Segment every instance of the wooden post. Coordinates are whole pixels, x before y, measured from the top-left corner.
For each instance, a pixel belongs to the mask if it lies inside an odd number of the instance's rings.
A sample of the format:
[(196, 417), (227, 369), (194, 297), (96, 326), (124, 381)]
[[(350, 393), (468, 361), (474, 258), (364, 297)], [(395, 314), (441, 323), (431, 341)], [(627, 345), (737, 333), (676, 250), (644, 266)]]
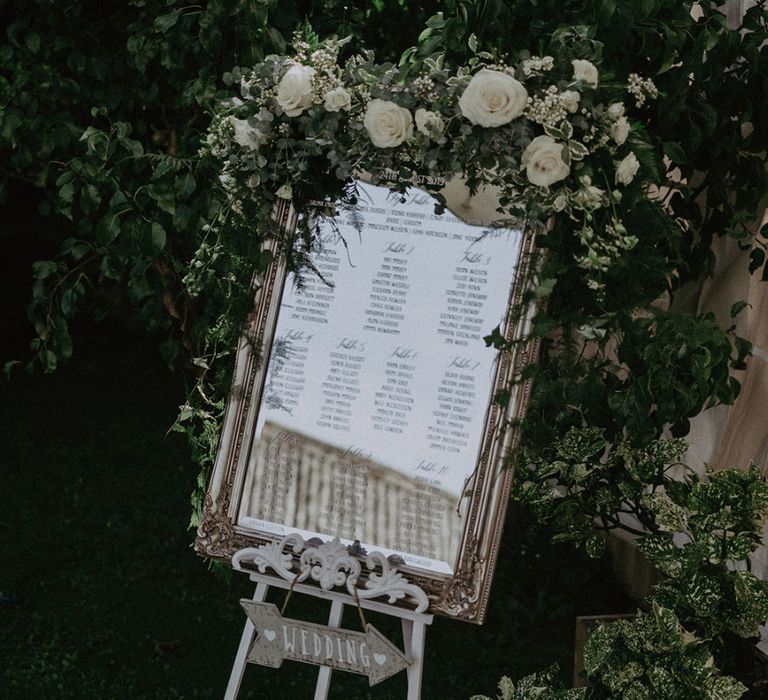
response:
[(411, 619), (402, 619), (402, 625), (405, 651), (408, 657), (410, 664), (407, 670), (408, 684), (407, 700), (420, 700), (426, 631), (426, 627), (423, 622)]
[[(235, 700), (239, 691), (246, 664), (246, 658), (251, 645), (253, 642), (255, 630), (254, 626), (250, 619), (246, 619), (240, 643), (225, 694), (224, 700)], [(268, 589), (268, 585), (262, 582), (258, 582), (254, 593), (253, 600), (257, 602), (264, 602)]]
[[(331, 667), (321, 667), (319, 671), (314, 700), (326, 700), (328, 694), (330, 683), (331, 671)], [(337, 628), (340, 627), (343, 614), (343, 603), (338, 600), (334, 600), (331, 605), (331, 609), (329, 615), (328, 626)]]

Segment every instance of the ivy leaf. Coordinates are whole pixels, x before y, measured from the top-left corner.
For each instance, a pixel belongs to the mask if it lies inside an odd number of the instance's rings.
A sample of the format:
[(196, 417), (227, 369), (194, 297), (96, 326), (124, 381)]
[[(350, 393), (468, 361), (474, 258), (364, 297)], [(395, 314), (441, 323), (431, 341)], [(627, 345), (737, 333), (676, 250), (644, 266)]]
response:
[(663, 153), (675, 164), (682, 165), (686, 165), (689, 161), (684, 149), (680, 144), (673, 142), (665, 142), (663, 145)]
[(717, 677), (708, 679), (705, 689), (707, 700), (739, 700), (747, 692), (748, 688), (734, 678), (727, 676), (719, 676)]
[(598, 23), (604, 25), (609, 23), (616, 10), (616, 4), (615, 0), (603, 0), (600, 6), (598, 19)]
[(764, 264), (766, 257), (765, 251), (761, 248), (754, 248), (750, 253), (749, 273), (752, 273)]
[(177, 9), (167, 14), (157, 17), (154, 22), (154, 27), (157, 32), (165, 33), (177, 23), (181, 15), (181, 11)]
[(730, 310), (730, 317), (735, 318), (747, 307), (751, 308), (751, 304), (744, 300), (740, 300), (733, 304)]
[(25, 40), (25, 43), (27, 47), (33, 54), (37, 54), (39, 52), (41, 45), (41, 39), (39, 34), (33, 32), (33, 33), (28, 34)]
[(152, 245), (156, 252), (158, 253), (162, 252), (166, 244), (166, 233), (163, 227), (158, 222), (153, 222), (151, 226), (151, 235)]
[(706, 135), (711, 136), (716, 131), (717, 125), (717, 112), (710, 104), (703, 102), (700, 104), (701, 109), (700, 113), (703, 120)]

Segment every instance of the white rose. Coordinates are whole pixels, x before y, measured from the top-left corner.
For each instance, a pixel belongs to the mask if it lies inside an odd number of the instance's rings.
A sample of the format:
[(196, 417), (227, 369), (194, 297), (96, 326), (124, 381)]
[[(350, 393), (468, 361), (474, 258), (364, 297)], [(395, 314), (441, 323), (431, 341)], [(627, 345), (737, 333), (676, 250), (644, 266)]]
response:
[(637, 158), (633, 152), (630, 152), (619, 164), (616, 169), (615, 180), (618, 183), (625, 185), (630, 184), (639, 170), (640, 164)]
[(324, 97), (324, 106), (327, 112), (337, 112), (341, 110), (348, 111), (351, 106), (351, 97), (348, 91), (343, 87), (339, 86), (326, 93)]
[(574, 113), (578, 111), (580, 99), (580, 95), (577, 91), (569, 90), (560, 94), (560, 101), (569, 113)]
[(588, 184), (575, 194), (573, 198), (576, 204), (581, 208), (588, 211), (596, 209), (603, 205), (605, 191), (591, 184)]
[(627, 141), (630, 129), (630, 125), (628, 120), (622, 116), (617, 119), (611, 126), (610, 131), (610, 135), (617, 145), (621, 145)]
[(484, 68), (474, 75), (461, 96), (459, 103), (462, 115), (468, 119), (471, 123), (485, 127), (497, 127), (508, 123), (520, 115), (525, 110), (528, 94), (524, 86), (513, 77), (505, 73)]
[(294, 117), (299, 115), (312, 104), (313, 99), (312, 92), (312, 83), (314, 75), (314, 69), (300, 64), (293, 64), (282, 77), (278, 85), (276, 101), (288, 117)]
[(230, 117), (229, 120), (234, 130), (234, 141), (241, 146), (254, 150), (258, 149), (264, 136), (261, 131), (249, 125), (247, 120)]
[(445, 129), (445, 124), (441, 116), (434, 112), (420, 108), (415, 111), (415, 122), (418, 131), (434, 140), (438, 140), (442, 135)]
[(607, 115), (611, 120), (616, 120), (625, 115), (625, 106), (622, 102), (618, 102), (610, 105), (607, 110)]
[(526, 170), (526, 174), (530, 182), (537, 186), (546, 187), (567, 177), (570, 172), (570, 168), (563, 160), (563, 145), (556, 142), (549, 136), (543, 135), (535, 138), (526, 148), (522, 157), (522, 165)]
[(598, 69), (589, 61), (581, 59), (575, 59), (571, 62), (574, 70), (573, 79), (581, 82), (594, 88), (598, 86)]
[(374, 145), (381, 148), (397, 147), (413, 135), (413, 124), (410, 111), (390, 101), (378, 99), (372, 99), (368, 105), (363, 123)]

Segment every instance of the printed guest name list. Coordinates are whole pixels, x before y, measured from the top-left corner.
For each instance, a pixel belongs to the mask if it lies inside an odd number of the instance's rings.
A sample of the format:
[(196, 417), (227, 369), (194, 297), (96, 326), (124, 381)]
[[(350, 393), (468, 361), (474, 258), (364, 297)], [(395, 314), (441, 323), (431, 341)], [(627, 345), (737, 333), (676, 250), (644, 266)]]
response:
[[(519, 259), (522, 235), (519, 230), (491, 229), (468, 225), (447, 212), (437, 215), (433, 197), (413, 189), (404, 198), (385, 188), (359, 183), (360, 203), (354, 212), (345, 212), (321, 231), (322, 245), (312, 260), (318, 272), (304, 271), (300, 282), (289, 275), (283, 295), (257, 428), (257, 437), (268, 422), (334, 448), (362, 451), (368, 461), (396, 471), (425, 488), (425, 494), (446, 493), (458, 501), (466, 480), (475, 469), (491, 392), (497, 354), (486, 346), (482, 338), (504, 321), (512, 282)], [(359, 511), (366, 508), (365, 481), (358, 478), (357, 495), (343, 498), (357, 502)], [(365, 518), (364, 512), (345, 514), (353, 523)], [(429, 510), (429, 497), (414, 510)], [(395, 548), (392, 542), (375, 542), (378, 546)], [(287, 530), (297, 524), (285, 521)]]

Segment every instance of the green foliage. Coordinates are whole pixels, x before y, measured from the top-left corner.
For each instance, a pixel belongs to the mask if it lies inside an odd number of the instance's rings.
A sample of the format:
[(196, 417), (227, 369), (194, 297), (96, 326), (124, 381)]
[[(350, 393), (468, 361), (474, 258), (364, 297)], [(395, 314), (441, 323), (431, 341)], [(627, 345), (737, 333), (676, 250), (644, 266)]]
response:
[[(750, 344), (719, 328), (712, 315), (697, 316), (651, 310), (650, 315), (642, 316), (619, 311), (580, 320), (575, 311), (559, 339), (551, 337), (551, 323), (542, 323), (556, 313), (551, 306), (546, 316), (540, 314), (537, 321), (544, 326), (537, 332), (548, 335), (527, 419), (524, 424), (526, 444), (536, 454), (572, 427), (585, 425), (602, 429), (609, 440), (621, 439), (625, 434), (631, 442), (639, 444), (656, 439), (668, 425), (674, 435), (685, 435), (688, 430), (688, 418), (717, 403), (731, 404), (738, 394), (739, 384), (730, 374), (730, 369), (742, 366)], [(565, 292), (556, 286), (553, 294)]]
[[(596, 0), (586, 3), (576, 0), (544, 0), (477, 2), (469, 0), (450, 0), (428, 21), (417, 48), (406, 55), (405, 60), (416, 63), (437, 51), (445, 51), (449, 59), (465, 63), (475, 43), (511, 52), (527, 50), (554, 55), (578, 45), (584, 59), (602, 58), (619, 76), (634, 73), (653, 75), (663, 97), (651, 112), (654, 122), (651, 130), (680, 173), (677, 191), (670, 193), (669, 203), (674, 215), (686, 220), (697, 233), (696, 244), (688, 243), (690, 252), (725, 232), (749, 244), (754, 236), (747, 230), (768, 188), (768, 177), (762, 161), (768, 137), (764, 95), (768, 86), (767, 54), (762, 49), (768, 29), (764, 2), (759, 2), (747, 12), (741, 32), (731, 30), (716, 1), (701, 2), (670, 0)], [(686, 274), (696, 275), (710, 263), (706, 256), (694, 255), (687, 260)], [(766, 275), (764, 255), (753, 259)], [(693, 19), (690, 11), (695, 3), (703, 16)], [(704, 206), (696, 199), (705, 192)]]
[(748, 689), (732, 677), (720, 675), (713, 663), (710, 650), (707, 644), (684, 629), (672, 611), (654, 605), (649, 613), (639, 613), (633, 620), (619, 620), (599, 627), (588, 639), (584, 653), (584, 664), (589, 686), (584, 697), (589, 699), (656, 700), (738, 700)]
[[(730, 471), (709, 472), (709, 482), (693, 481), (692, 485), (670, 484), (669, 494), (657, 492), (644, 497), (643, 504), (653, 516), (658, 531), (638, 539), (638, 547), (655, 566), (668, 577), (656, 589), (652, 598), (676, 612), (689, 628), (698, 630), (707, 637), (717, 637), (729, 632), (742, 637), (754, 637), (768, 616), (768, 584), (740, 567), (760, 543), (768, 508), (768, 487), (757, 467), (752, 467), (748, 472)], [(681, 544), (672, 539), (675, 533), (684, 534), (685, 541)]]
[[(172, 427), (173, 431), (188, 434), (192, 461), (200, 467), (197, 482), (197, 487), (193, 493), (191, 502), (192, 512), (190, 519), (190, 527), (197, 528), (199, 524), (203, 507), (203, 497), (215, 459), (224, 411), (224, 401), (219, 401), (214, 403), (207, 397), (202, 397), (206, 408), (197, 407), (191, 401), (182, 406), (178, 418)], [(201, 382), (197, 387), (199, 392), (205, 384)]]
[[(565, 689), (557, 679), (558, 667), (554, 665), (545, 671), (527, 676), (514, 683), (507, 676), (500, 679), (498, 700), (580, 700), (585, 697), (585, 689)], [(492, 700), (486, 696), (476, 695), (469, 700)]]
[(679, 462), (687, 446), (682, 440), (657, 440), (641, 448), (622, 442), (610, 445), (600, 429), (572, 429), (555, 444), (550, 459), (528, 466), (517, 477), (513, 495), (530, 508), (540, 521), (556, 526), (555, 541), (571, 541), (584, 547), (590, 556), (602, 555), (603, 539), (594, 533), (595, 522), (599, 530), (622, 529), (639, 536), (638, 547), (666, 577), (657, 587), (652, 599), (676, 613), (686, 626), (706, 638), (722, 640), (728, 632), (748, 638), (757, 635), (759, 626), (768, 618), (768, 584), (744, 569), (753, 551), (759, 546), (768, 510), (768, 485), (756, 467), (744, 472), (736, 470), (710, 471), (705, 481)]
[[(557, 667), (523, 678), (515, 684), (507, 677), (500, 680), (498, 700), (688, 700), (739, 700), (748, 689), (733, 677), (721, 675), (714, 664), (709, 645), (703, 640), (685, 629), (672, 611), (654, 603), (649, 613), (639, 612), (633, 619), (621, 619), (599, 626), (590, 636), (584, 648), (584, 672), (589, 685), (585, 688), (565, 690), (556, 677)], [(491, 700), (484, 696), (475, 696), (470, 700)]]
[[(310, 2), (270, 0), (242, 5), (219, 0), (193, 5), (171, 0), (161, 7), (143, 0), (107, 3), (96, 8), (82, 0), (7, 2), (0, 9), (0, 25), (5, 29), (0, 51), (0, 202), (9, 178), (21, 178), (45, 188), (44, 211), (56, 216), (54, 226), (62, 230), (60, 258), (38, 265), (30, 315), (38, 336), (31, 348), (40, 366), (49, 372), (72, 354), (71, 322), (87, 298), (98, 319), (123, 300), (159, 338), (166, 361), (189, 361), (205, 351), (207, 329), (225, 324), (235, 327), (227, 342), (233, 348), (251, 275), (261, 267), (260, 240), (248, 229), (239, 240), (226, 242), (228, 255), (202, 261), (207, 252), (222, 244), (204, 226), (218, 217), (217, 176), (201, 167), (196, 157), (209, 110), (221, 94), (224, 66), (254, 63), (270, 51), (281, 51), (296, 24), (311, 16), (318, 31), (351, 33), (355, 43), (377, 45), (383, 55), (397, 56), (408, 37), (389, 31), (381, 16), (397, 22), (415, 12), (398, 0), (346, 5), (333, 0)], [(435, 10), (425, 2), (420, 13)]]

